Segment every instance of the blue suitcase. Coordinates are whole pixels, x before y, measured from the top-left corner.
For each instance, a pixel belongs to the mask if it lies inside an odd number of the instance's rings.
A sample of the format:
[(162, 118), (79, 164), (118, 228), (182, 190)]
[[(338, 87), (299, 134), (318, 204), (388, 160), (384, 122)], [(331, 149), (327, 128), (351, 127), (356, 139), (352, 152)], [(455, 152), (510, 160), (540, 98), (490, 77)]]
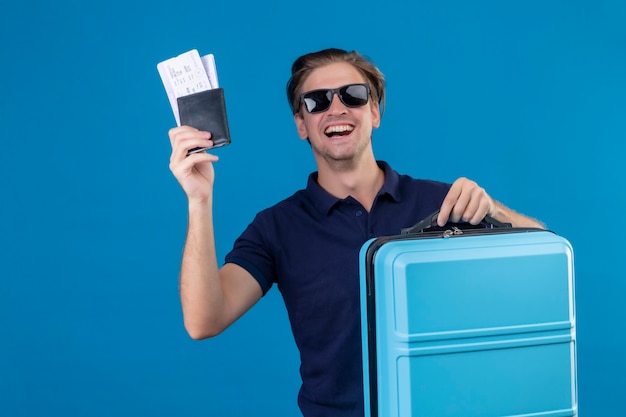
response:
[(538, 417), (577, 416), (577, 399), (573, 251), (568, 241), (550, 231), (514, 228), (488, 218), (478, 227), (456, 225), (436, 228), (436, 213), (400, 235), (371, 239), (364, 244), (360, 253), (365, 417)]

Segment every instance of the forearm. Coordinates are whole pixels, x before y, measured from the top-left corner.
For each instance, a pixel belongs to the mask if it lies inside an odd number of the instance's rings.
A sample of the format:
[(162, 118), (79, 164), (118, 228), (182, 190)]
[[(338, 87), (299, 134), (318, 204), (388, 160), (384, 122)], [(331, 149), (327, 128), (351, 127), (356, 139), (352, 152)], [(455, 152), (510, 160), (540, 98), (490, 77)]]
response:
[(493, 213), (491, 213), (491, 217), (492, 217), (499, 221), (506, 223), (511, 223), (513, 227), (533, 227), (538, 228), (545, 229), (545, 225), (539, 221), (519, 213), (505, 206), (499, 202), (494, 201), (493, 208)]
[(185, 326), (190, 336), (195, 339), (200, 339), (212, 336), (219, 333), (222, 329), (221, 319), (224, 309), (224, 300), (217, 261), (213, 225), (211, 199), (201, 202), (189, 202), (188, 225), (187, 236), (183, 253), (180, 276), (180, 295), (184, 318)]

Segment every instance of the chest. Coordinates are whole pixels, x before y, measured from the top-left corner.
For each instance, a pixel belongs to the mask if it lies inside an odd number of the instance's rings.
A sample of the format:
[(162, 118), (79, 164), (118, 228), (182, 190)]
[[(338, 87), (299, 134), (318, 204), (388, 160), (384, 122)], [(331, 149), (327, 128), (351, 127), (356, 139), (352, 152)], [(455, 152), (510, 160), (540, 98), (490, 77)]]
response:
[(285, 226), (280, 232), (274, 252), (277, 284), (284, 295), (297, 297), (321, 294), (329, 298), (344, 297), (358, 293), (358, 256), (361, 247), (369, 238), (400, 233), (400, 229), (415, 222), (416, 214), (411, 209), (403, 209), (401, 205), (383, 202), (377, 205), (368, 213), (358, 202), (348, 200), (337, 206), (327, 216), (300, 216), (298, 221), (284, 221)]

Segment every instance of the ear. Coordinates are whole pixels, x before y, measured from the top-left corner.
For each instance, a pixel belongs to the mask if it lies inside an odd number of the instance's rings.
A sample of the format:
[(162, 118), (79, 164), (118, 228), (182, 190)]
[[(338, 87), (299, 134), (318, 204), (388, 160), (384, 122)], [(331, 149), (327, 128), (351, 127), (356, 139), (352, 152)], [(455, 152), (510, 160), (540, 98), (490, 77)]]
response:
[(308, 138), (308, 132), (305, 123), (304, 119), (300, 111), (298, 111), (298, 112), (294, 114), (294, 121), (296, 125), (298, 134), (300, 138), (304, 140)]
[(381, 120), (380, 109), (378, 103), (372, 103), (371, 107), (372, 119), (372, 128), (378, 128), (380, 125)]

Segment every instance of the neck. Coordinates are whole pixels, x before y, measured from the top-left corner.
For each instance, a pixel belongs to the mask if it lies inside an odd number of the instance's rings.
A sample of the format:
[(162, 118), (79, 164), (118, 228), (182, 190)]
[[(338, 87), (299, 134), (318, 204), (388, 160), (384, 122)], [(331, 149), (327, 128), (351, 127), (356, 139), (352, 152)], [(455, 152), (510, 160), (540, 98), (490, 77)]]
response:
[(369, 213), (377, 194), (384, 182), (384, 172), (379, 168), (372, 153), (369, 157), (361, 158), (358, 162), (354, 161), (350, 164), (338, 164), (318, 163), (318, 184), (329, 193), (338, 198), (344, 198), (351, 196), (358, 201)]

